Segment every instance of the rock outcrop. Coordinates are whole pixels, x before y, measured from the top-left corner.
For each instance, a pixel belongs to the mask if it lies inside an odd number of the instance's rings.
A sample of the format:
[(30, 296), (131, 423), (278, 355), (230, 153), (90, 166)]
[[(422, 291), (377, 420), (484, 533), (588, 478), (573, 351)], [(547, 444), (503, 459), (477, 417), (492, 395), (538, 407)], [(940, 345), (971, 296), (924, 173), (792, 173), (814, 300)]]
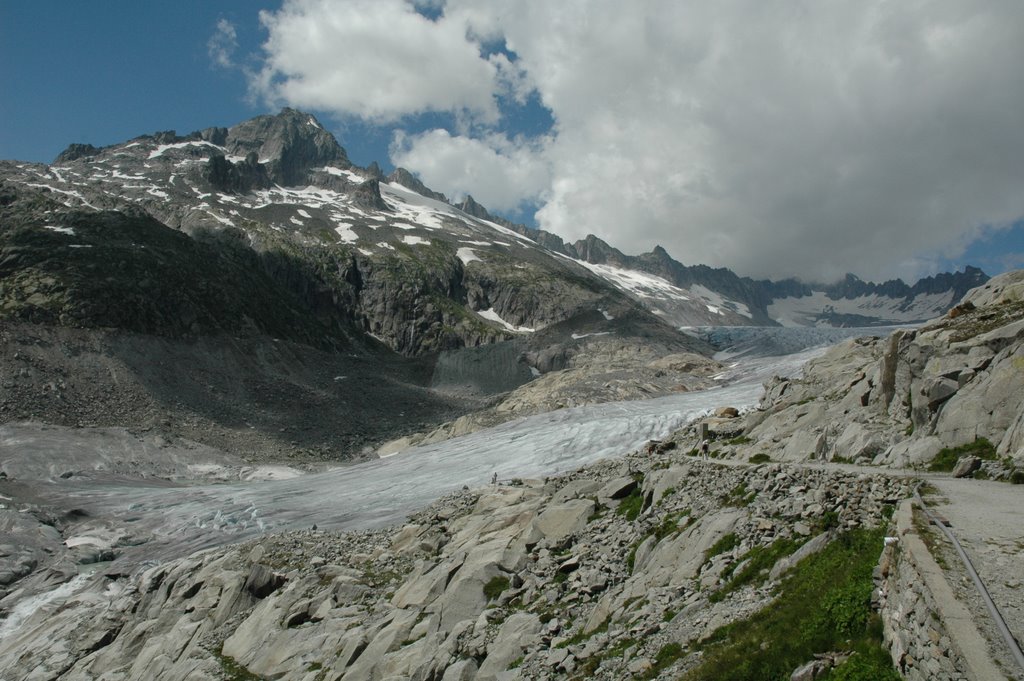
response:
[[(666, 644), (693, 645), (719, 627), (759, 609), (771, 600), (772, 586), (801, 557), (819, 550), (842, 529), (877, 526), (886, 516), (884, 509), (909, 492), (899, 478), (769, 466), (730, 468), (693, 460), (678, 451), (659, 454), (641, 452), (555, 479), (501, 485), (445, 497), (396, 530), (336, 535), (313, 530), (270, 536), (241, 546), (220, 549), (152, 568), (132, 579), (95, 574), (92, 588), (53, 613), (40, 613), (0, 642), (4, 678), (125, 679), (161, 680), (211, 677), (223, 670), (242, 669), (263, 677), (285, 679), (546, 679), (584, 672), (598, 679), (619, 679), (649, 668)], [(729, 582), (750, 556), (782, 540), (805, 547), (744, 587)], [(669, 678), (692, 666), (700, 657), (689, 653), (663, 669)]]
[(1024, 467), (1024, 298), (1024, 274), (1011, 271), (969, 292), (952, 312), (917, 329), (898, 330), (887, 338), (863, 337), (839, 344), (808, 364), (801, 379), (777, 379), (769, 383), (760, 407), (727, 428), (730, 439), (742, 435), (742, 440), (722, 448), (721, 455), (745, 458), (760, 453), (789, 462), (815, 459), (864, 462), (900, 468), (928, 466), (940, 450), (991, 445), (982, 464), (991, 475), (1006, 477), (1013, 468)]

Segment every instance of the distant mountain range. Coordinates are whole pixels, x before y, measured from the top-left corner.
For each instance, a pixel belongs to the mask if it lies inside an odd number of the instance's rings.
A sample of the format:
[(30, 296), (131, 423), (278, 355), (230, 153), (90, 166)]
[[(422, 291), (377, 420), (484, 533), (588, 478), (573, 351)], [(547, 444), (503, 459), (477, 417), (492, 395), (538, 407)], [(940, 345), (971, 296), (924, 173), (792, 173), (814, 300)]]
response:
[(833, 285), (751, 280), (723, 268), (682, 265), (661, 248), (632, 257), (593, 236), (569, 245), (557, 236), (497, 218), (470, 197), (455, 206), (401, 167), (386, 178), (375, 164), (360, 169), (312, 115), (286, 108), (277, 115), (260, 116), (230, 128), (209, 128), (183, 136), (164, 131), (102, 148), (73, 143), (50, 165), (0, 161), (0, 318), (82, 327), (111, 327), (178, 338), (213, 333), (258, 334), (335, 347), (379, 342), (404, 355), (417, 356), (519, 338), (568, 322), (576, 334), (608, 332), (615, 319), (630, 318), (628, 335), (668, 327), (716, 325), (817, 325), (856, 326), (916, 322), (942, 314), (968, 290), (988, 279), (978, 268), (930, 277), (910, 286), (899, 280), (874, 285), (850, 275)]

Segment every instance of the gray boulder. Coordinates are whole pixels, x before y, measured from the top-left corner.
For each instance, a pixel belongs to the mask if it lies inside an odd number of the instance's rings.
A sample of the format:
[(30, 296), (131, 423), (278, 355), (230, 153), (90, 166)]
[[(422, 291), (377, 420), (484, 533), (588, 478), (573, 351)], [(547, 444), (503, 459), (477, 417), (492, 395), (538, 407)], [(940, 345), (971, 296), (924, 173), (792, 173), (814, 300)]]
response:
[(974, 456), (968, 456), (959, 458), (952, 472), (953, 477), (960, 478), (969, 477), (981, 467), (981, 458)]

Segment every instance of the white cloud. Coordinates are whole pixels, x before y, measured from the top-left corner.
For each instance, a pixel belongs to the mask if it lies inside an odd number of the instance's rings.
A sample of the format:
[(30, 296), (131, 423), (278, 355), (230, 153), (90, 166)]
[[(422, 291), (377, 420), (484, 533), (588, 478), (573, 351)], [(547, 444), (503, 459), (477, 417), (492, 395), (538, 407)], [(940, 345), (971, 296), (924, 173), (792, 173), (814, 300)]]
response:
[[(627, 252), (640, 252), (660, 243), (682, 262), (724, 265), (753, 276), (836, 277), (849, 270), (873, 279), (897, 275), (958, 254), (970, 240), (1024, 216), (1024, 96), (1019, 65), (1024, 62), (1024, 4), (1014, 0), (968, 3), (957, 0), (853, 0), (825, 3), (700, 0), (654, 0), (625, 4), (611, 0), (511, 0), (505, 3), (447, 0), (442, 18), (432, 23), (398, 0), (332, 3), (292, 2), (263, 20), (269, 31), (265, 89), (297, 106), (318, 107), (380, 120), (418, 111), (466, 111), (475, 118), (457, 137), (436, 131), (402, 137), (393, 158), (448, 194), (470, 193), (496, 211), (537, 195), (545, 202), (538, 214), (541, 226), (571, 239), (593, 232)], [(556, 127), (540, 142), (495, 134), (516, 128), (497, 114), (494, 97), (510, 92), (521, 100), (533, 88), (554, 117)], [(480, 57), (480, 43), (503, 40), (518, 59)]]
[(751, 275), (835, 277), (849, 270), (875, 277), (899, 273), (899, 264), (923, 252), (957, 252), (981, 224), (1002, 225), (1024, 214), (1024, 133), (1014, 112), (1024, 111), (1024, 93), (1017, 66), (1024, 61), (1024, 6), (1017, 3), (973, 4), (946, 1), (817, 3), (705, 2), (648, 2), (644, 11), (620, 12), (616, 3), (597, 0), (584, 3), (524, 3), (525, 10), (503, 24), (505, 35), (557, 120), (559, 134), (550, 149), (554, 178), (549, 201), (538, 215), (543, 226), (570, 238), (594, 232), (627, 251), (645, 250), (660, 242), (682, 261), (727, 265)]
[(455, 201), (461, 200), (468, 193), (491, 211), (514, 211), (525, 201), (538, 199), (550, 185), (550, 168), (545, 158), (544, 141), (510, 140), (501, 135), (492, 134), (480, 139), (463, 136), (452, 136), (445, 130), (436, 129), (415, 135), (397, 134), (391, 148), (391, 157), (396, 165), (415, 170), (424, 184), (445, 194)]
[(467, 37), (464, 24), (442, 18), (433, 22), (417, 12), (412, 4), (398, 0), (287, 0), (278, 12), (261, 11), (260, 18), (270, 35), (264, 46), (264, 66), (251, 83), (256, 91), (270, 101), (358, 116), (374, 122), (391, 122), (406, 115), (427, 112), (462, 112), (484, 121), (496, 121), (498, 111), (492, 96), (499, 68), (480, 55), (480, 45)]
[(214, 65), (226, 69), (234, 68), (233, 56), (238, 47), (237, 33), (233, 24), (226, 19), (222, 18), (217, 22), (214, 34), (209, 39), (207, 44), (208, 54)]

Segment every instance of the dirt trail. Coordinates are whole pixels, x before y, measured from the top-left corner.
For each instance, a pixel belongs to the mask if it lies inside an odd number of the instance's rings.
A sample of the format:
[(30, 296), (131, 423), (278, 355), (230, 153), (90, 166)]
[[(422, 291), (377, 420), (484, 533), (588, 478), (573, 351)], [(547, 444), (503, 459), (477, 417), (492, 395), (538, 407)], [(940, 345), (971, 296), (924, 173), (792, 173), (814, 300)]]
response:
[[(1024, 642), (1024, 486), (987, 481), (935, 476), (928, 476), (928, 482), (938, 490), (938, 494), (926, 498), (930, 508), (945, 519), (968, 555), (1011, 632), (1018, 642)], [(1002, 651), (1006, 646), (1001, 641), (974, 587), (951, 547), (946, 557), (947, 577), (960, 599), (965, 601), (995, 651)], [(1024, 679), (1024, 671), (1016, 667), (1008, 653), (997, 653), (996, 658), (1006, 670), (1013, 670), (1011, 678)]]

